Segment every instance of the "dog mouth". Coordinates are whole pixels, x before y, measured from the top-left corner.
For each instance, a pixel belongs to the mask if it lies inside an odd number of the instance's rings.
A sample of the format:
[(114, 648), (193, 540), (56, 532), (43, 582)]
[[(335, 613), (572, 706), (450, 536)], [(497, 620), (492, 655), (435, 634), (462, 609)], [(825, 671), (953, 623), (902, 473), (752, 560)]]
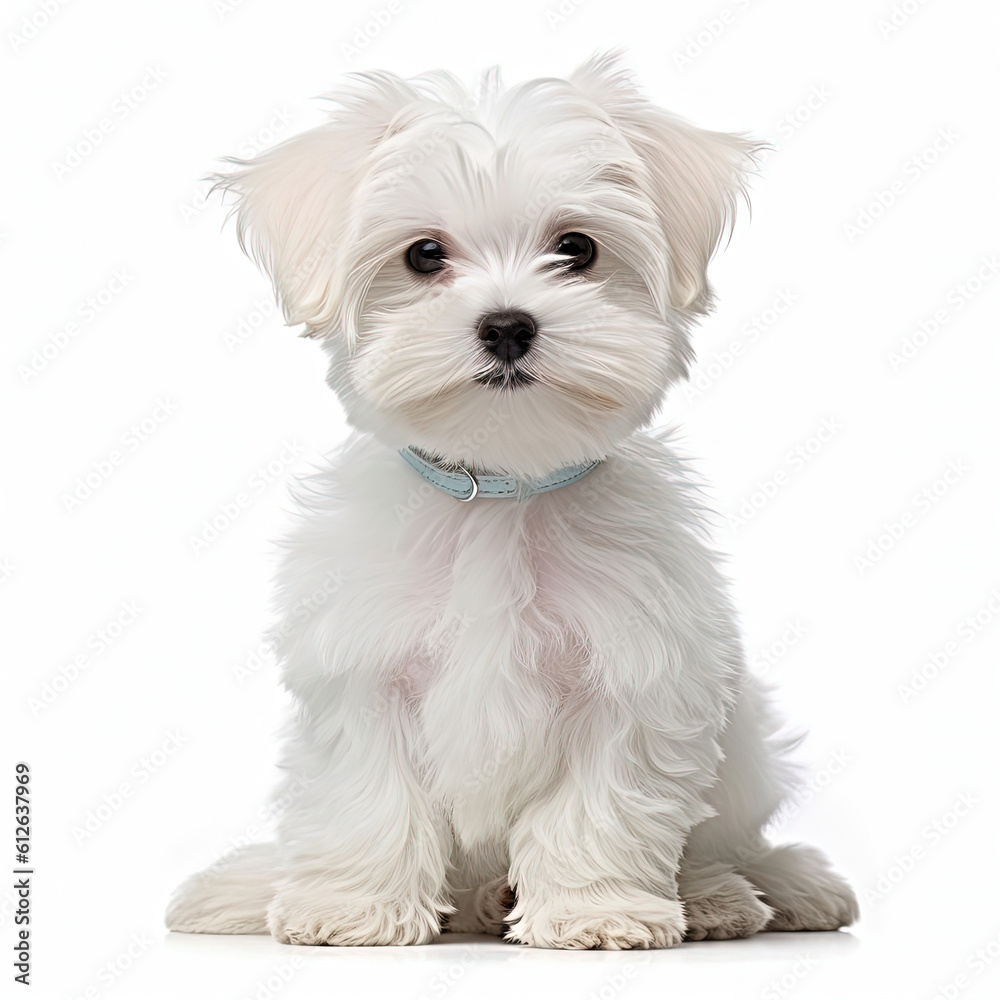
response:
[(513, 365), (506, 364), (476, 376), (475, 381), (482, 386), (495, 390), (515, 390), (527, 387), (533, 384), (537, 381), (536, 377), (528, 372)]

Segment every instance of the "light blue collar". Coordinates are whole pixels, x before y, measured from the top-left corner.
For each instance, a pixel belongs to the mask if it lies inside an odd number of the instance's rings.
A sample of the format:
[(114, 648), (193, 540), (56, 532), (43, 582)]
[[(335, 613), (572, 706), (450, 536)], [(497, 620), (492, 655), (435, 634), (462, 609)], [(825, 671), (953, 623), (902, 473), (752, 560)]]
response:
[(473, 474), (461, 466), (457, 466), (458, 471), (448, 471), (424, 458), (414, 449), (408, 447), (400, 450), (402, 457), (428, 482), (436, 488), (462, 502), (467, 502), (479, 497), (524, 499), (533, 494), (547, 492), (577, 481), (585, 476), (600, 464), (600, 459), (588, 463), (564, 467), (540, 478), (526, 478), (488, 474)]

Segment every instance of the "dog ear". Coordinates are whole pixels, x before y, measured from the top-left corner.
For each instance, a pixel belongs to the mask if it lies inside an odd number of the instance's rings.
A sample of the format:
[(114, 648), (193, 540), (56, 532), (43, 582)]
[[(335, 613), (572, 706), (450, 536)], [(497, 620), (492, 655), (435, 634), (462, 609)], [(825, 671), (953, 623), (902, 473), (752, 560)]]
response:
[(707, 278), (707, 267), (722, 238), (731, 232), (739, 200), (746, 200), (746, 176), (756, 168), (755, 154), (767, 146), (741, 135), (704, 130), (652, 104), (637, 91), (630, 73), (621, 66), (619, 53), (613, 52), (594, 57), (571, 74), (570, 81), (596, 103), (635, 150), (647, 169), (649, 193), (655, 205), (670, 253), (668, 298), (673, 308), (693, 315), (706, 314), (712, 306), (713, 294)]
[(303, 336), (323, 336), (334, 324), (340, 296), (339, 277), (348, 269), (339, 265), (339, 257), (349, 237), (352, 194), (364, 172), (366, 163), (382, 139), (393, 132), (399, 112), (418, 97), (416, 90), (405, 81), (389, 73), (356, 74), (344, 88), (326, 96), (334, 104), (327, 122), (282, 143), (248, 161), (228, 158), (236, 169), (213, 176), (214, 188), (235, 192), (237, 199), (231, 214), (236, 216), (239, 245), (270, 277), (276, 298), (288, 325), (306, 324)]

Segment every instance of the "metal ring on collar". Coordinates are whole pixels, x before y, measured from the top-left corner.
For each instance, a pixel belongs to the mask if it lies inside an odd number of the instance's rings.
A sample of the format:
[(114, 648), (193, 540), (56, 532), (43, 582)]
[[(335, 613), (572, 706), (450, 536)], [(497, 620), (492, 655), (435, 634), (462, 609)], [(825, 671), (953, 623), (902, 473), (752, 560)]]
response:
[(466, 497), (454, 497), (460, 502), (469, 502), (476, 498), (479, 492), (479, 483), (473, 474), (463, 466), (459, 466), (460, 471), (466, 474), (472, 483), (472, 491), (470, 495)]

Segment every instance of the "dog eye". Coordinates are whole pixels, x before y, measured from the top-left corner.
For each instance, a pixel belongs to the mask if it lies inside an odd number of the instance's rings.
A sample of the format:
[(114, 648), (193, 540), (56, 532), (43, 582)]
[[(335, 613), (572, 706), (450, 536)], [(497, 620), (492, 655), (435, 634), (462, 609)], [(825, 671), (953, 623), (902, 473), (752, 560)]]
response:
[(410, 246), (407, 252), (407, 261), (410, 268), (418, 273), (427, 274), (441, 270), (445, 266), (446, 254), (444, 247), (435, 240), (425, 239), (417, 242)]
[(593, 262), (596, 252), (596, 247), (593, 241), (586, 235), (576, 232), (571, 232), (560, 236), (553, 251), (558, 255), (567, 257), (566, 267), (570, 270), (583, 270)]

